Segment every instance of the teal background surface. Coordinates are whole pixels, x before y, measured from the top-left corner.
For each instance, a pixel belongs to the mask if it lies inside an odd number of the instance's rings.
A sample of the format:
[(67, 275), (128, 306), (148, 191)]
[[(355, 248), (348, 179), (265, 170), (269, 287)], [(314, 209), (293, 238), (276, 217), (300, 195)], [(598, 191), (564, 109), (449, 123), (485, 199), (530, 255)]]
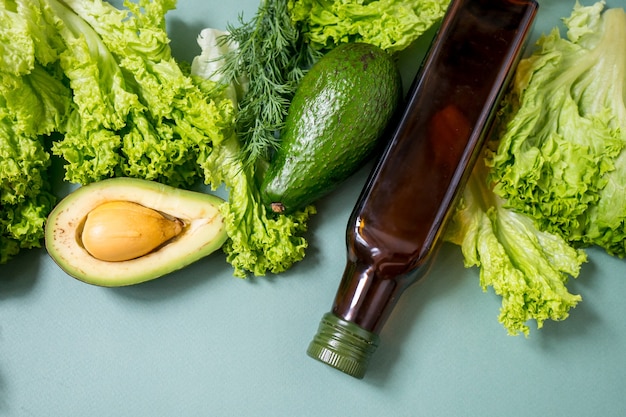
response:
[[(492, 291), (484, 293), (478, 285), (478, 269), (464, 269), (459, 248), (445, 244), (427, 278), (407, 289), (381, 335), (381, 342), (365, 378), (358, 381), (307, 357), (305, 352), (323, 314), (330, 309), (345, 262), (344, 233), (348, 217), (371, 166), (366, 167), (317, 205), (320, 213), (311, 220), (309, 236), (310, 246), (306, 259), (285, 274), (244, 280), (235, 278), (221, 251), (179, 272), (143, 284), (122, 288), (103, 288), (87, 285), (67, 276), (54, 264), (43, 249), (25, 252), (8, 264), (0, 266), (0, 415), (9, 417), (134, 416), (218, 417), (225, 416), (358, 416), (515, 417), (540, 415), (549, 417), (626, 416), (626, 263), (595, 249), (589, 250), (590, 261), (569, 286), (572, 292), (582, 294), (583, 300), (564, 323), (547, 322), (542, 330), (531, 329), (530, 338), (508, 336), (497, 320), (500, 300)], [(169, 13), (168, 27), (175, 56), (188, 60), (200, 52), (195, 40), (203, 27), (225, 28), (226, 22), (236, 23), (239, 13), (251, 18), (258, 3), (254, 0), (179, 0), (178, 9)], [(575, 0), (542, 0), (533, 38), (559, 24), (560, 18), (569, 15)], [(420, 48), (416, 46), (402, 56), (405, 78), (409, 79), (419, 63)], [(609, 0), (608, 6), (626, 7), (625, 0)]]

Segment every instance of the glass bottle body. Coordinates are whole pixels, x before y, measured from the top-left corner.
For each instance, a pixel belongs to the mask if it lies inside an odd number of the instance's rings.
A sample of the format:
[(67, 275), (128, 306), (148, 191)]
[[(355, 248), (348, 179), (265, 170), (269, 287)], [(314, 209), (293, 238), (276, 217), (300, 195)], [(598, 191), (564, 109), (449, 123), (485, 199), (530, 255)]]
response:
[[(361, 194), (349, 220), (347, 234), (347, 264), (331, 310), (320, 325), (320, 332), (333, 328), (332, 341), (323, 346), (326, 336), (313, 340), (308, 354), (341, 369), (330, 362), (339, 360), (332, 354), (349, 356), (350, 349), (342, 345), (342, 340), (357, 333), (365, 332), (355, 344), (373, 351), (379, 333), (404, 290), (427, 272), (436, 252), (446, 222), (469, 175), (495, 113), (502, 93), (519, 59), (538, 7), (534, 0), (453, 0), (409, 93), (406, 108), (393, 135)], [(322, 352), (333, 357), (332, 361), (322, 359)]]

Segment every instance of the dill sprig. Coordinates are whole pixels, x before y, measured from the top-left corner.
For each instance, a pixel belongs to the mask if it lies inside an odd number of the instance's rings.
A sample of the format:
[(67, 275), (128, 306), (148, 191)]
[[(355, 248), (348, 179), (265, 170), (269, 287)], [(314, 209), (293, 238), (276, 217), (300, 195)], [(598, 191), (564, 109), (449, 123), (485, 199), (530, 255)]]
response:
[(291, 20), (288, 10), (287, 0), (262, 0), (254, 17), (246, 22), (243, 18), (243, 14), (239, 16), (239, 26), (227, 25), (228, 34), (220, 41), (237, 44), (238, 48), (223, 57), (224, 61), (221, 71), (222, 80), (226, 83), (236, 82), (242, 78), (248, 79), (247, 91), (240, 101), (236, 122), (236, 130), (242, 145), (242, 155), (245, 162), (254, 163), (261, 158), (268, 159), (280, 142), (279, 133), (283, 127), (289, 105), (301, 78), (321, 53), (311, 47)]

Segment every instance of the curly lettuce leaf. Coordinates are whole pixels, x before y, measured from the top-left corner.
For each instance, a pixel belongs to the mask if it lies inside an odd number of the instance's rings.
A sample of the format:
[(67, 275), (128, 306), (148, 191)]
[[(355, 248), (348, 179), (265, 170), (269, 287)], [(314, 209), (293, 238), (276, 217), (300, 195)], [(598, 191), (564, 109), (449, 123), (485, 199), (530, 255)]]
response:
[(35, 52), (34, 42), (30, 33), (28, 21), (15, 11), (9, 9), (4, 4), (0, 10), (0, 50), (0, 64), (4, 72), (15, 74), (23, 74), (28, 72), (34, 65), (34, 50)]
[(47, 170), (50, 164), (49, 154), (45, 151), (43, 141), (40, 137), (33, 135), (18, 134), (13, 128), (12, 121), (0, 115), (0, 174), (0, 264), (7, 262), (19, 253), (21, 249), (40, 247), (43, 236), (43, 226), (47, 217), (55, 202), (55, 197), (51, 194), (47, 177)]
[(451, 0), (375, 0), (371, 1), (357, 0), (289, 0), (288, 5), (292, 19), (301, 29), (313, 45), (320, 49), (331, 48), (342, 43), (361, 41), (375, 45), (390, 52), (397, 52), (406, 48), (442, 18)]
[(16, 255), (23, 249), (39, 248), (44, 237), (44, 225), (48, 215), (52, 209), (56, 201), (55, 196), (47, 191), (41, 191), (30, 197), (21, 201), (16, 204), (8, 204), (0, 203), (0, 264), (6, 263)]
[(570, 17), (564, 19), (567, 35), (564, 39), (556, 28), (539, 39), (536, 51), (519, 65), (511, 92), (507, 97), (498, 150), (490, 157), (491, 179), (496, 182), (495, 191), (513, 208), (528, 215), (536, 221), (539, 228), (560, 235), (577, 246), (599, 245), (612, 255), (626, 256), (626, 205), (623, 195), (626, 184), (626, 156), (624, 149), (626, 142), (626, 14), (623, 9), (605, 9), (602, 1), (586, 7), (576, 4)]
[(40, 247), (43, 236), (43, 226), (55, 200), (50, 188), (47, 171), (51, 163), (46, 144), (47, 136), (61, 129), (67, 115), (71, 98), (71, 93), (54, 61), (58, 55), (60, 40), (53, 31), (48, 30), (47, 6), (24, 0), (19, 0), (0, 4), (0, 49), (2, 53), (0, 71), (0, 263), (6, 263), (23, 249)]
[(177, 4), (174, 0), (124, 2), (125, 8), (121, 10), (102, 0), (49, 0), (62, 23), (60, 30), (67, 47), (60, 55), (61, 65), (70, 81), (74, 100), (63, 140), (53, 143), (53, 152), (65, 159), (66, 179), (71, 182), (84, 184), (115, 176), (139, 177), (185, 188), (192, 186), (200, 179), (201, 171), (199, 167), (217, 145), (231, 134), (233, 115), (232, 104), (217, 87), (211, 96), (200, 90), (183, 67), (176, 62), (172, 56), (165, 27), (165, 14)]
[(534, 320), (539, 329), (546, 320), (560, 321), (568, 318), (570, 309), (575, 307), (582, 297), (569, 292), (566, 285), (570, 276), (577, 277), (583, 264), (587, 259), (585, 252), (572, 247), (560, 236), (539, 230), (530, 217), (506, 208), (503, 200), (494, 193), (487, 183), (487, 169), (481, 159), (477, 164), (465, 188), (460, 202), (445, 235), (445, 239), (460, 246), (463, 254), (466, 267), (479, 267), (480, 284), (485, 292), (490, 287), (503, 299), (498, 319), (510, 335), (529, 335), (530, 329), (527, 322)]
[(304, 258), (308, 243), (303, 235), (307, 229), (309, 217), (316, 212), (313, 206), (290, 215), (278, 215), (268, 211), (261, 202), (260, 193), (255, 177), (254, 166), (245, 163), (241, 157), (240, 144), (235, 134), (221, 145), (203, 167), (208, 175), (213, 176), (217, 172), (221, 175), (229, 194), (228, 201), (222, 205), (221, 210), (224, 217), (225, 227), (229, 238), (223, 246), (228, 262), (234, 267), (234, 276), (244, 278), (250, 275), (263, 276), (269, 273), (275, 274), (282, 273)]

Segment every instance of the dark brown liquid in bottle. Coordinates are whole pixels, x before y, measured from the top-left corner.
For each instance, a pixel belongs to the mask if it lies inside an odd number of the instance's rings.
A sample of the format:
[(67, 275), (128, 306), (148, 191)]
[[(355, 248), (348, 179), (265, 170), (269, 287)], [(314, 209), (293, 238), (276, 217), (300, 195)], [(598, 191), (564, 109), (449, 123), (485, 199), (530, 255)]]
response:
[(377, 334), (403, 291), (425, 273), (432, 258), (447, 218), (469, 173), (479, 150), (503, 88), (519, 55), (536, 10), (536, 4), (531, 1), (499, 0), (466, 0), (453, 2), (450, 7), (459, 8), (454, 14), (449, 11), (435, 42), (410, 92), (406, 111), (378, 166), (372, 174), (352, 214), (347, 231), (348, 261), (332, 310), (334, 314)]

